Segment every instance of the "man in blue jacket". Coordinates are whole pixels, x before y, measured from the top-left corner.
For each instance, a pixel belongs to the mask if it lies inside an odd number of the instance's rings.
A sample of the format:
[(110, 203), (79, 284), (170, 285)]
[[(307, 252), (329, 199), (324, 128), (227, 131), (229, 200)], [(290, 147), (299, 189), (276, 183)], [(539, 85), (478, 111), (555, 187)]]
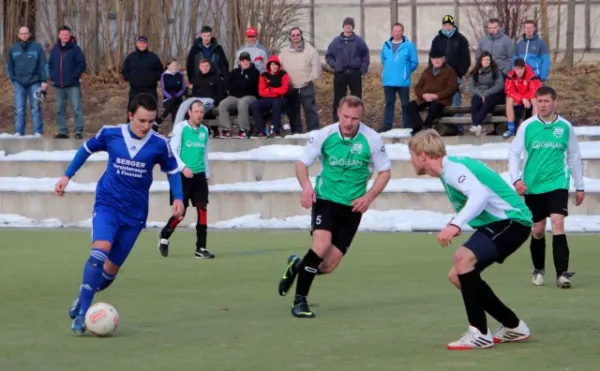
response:
[(396, 95), (397, 93), (399, 96), (402, 108), (402, 123), (405, 128), (411, 127), (409, 117), (407, 112), (410, 98), (411, 74), (415, 71), (418, 66), (418, 54), (415, 45), (403, 35), (404, 27), (401, 23), (397, 23), (392, 26), (392, 37), (384, 43), (381, 53), (381, 63), (383, 67), (382, 80), (384, 89), (385, 101), (384, 125), (380, 132), (390, 131), (393, 126)]
[(513, 57), (513, 62), (518, 58), (524, 59), (527, 65), (529, 65), (544, 84), (548, 77), (550, 70), (551, 62), (548, 48), (544, 40), (539, 37), (536, 31), (535, 21), (531, 20), (526, 20), (524, 26), (524, 33), (523, 37), (516, 45)]
[(7, 74), (14, 88), (15, 122), (15, 136), (24, 136), (26, 132), (25, 113), (26, 102), (29, 97), (31, 113), (33, 125), (33, 134), (40, 137), (43, 133), (43, 125), (41, 109), (39, 97), (41, 92), (47, 91), (47, 82), (48, 78), (46, 66), (47, 62), (44, 50), (41, 44), (31, 40), (31, 33), (27, 27), (20, 27), (18, 35), (19, 41), (9, 49), (7, 61)]
[(66, 122), (66, 101), (68, 100), (73, 108), (75, 123), (75, 139), (82, 139), (84, 126), (80, 82), (80, 78), (86, 68), (86, 60), (80, 47), (77, 45), (75, 37), (72, 36), (71, 29), (67, 26), (61, 26), (58, 32), (58, 40), (51, 51), (48, 65), (50, 77), (56, 92), (56, 101), (58, 133), (54, 138), (61, 139), (65, 139), (69, 138), (69, 133)]
[(368, 72), (370, 61), (369, 50), (364, 40), (353, 32), (355, 24), (353, 18), (348, 17), (344, 19), (343, 26), (344, 32), (337, 36), (333, 40), (329, 45), (325, 58), (327, 63), (334, 71), (334, 95), (333, 110), (332, 114), (334, 123), (338, 121), (337, 109), (339, 102), (346, 95), (348, 87), (352, 96), (362, 97), (362, 76)]

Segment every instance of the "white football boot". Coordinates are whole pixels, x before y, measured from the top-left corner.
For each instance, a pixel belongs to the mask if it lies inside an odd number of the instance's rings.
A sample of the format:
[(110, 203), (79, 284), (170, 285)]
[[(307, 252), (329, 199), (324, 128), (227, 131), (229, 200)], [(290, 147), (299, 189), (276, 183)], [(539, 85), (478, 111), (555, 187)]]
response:
[(571, 272), (566, 272), (557, 278), (556, 283), (557, 287), (564, 289), (566, 289), (571, 288), (572, 284), (571, 280), (569, 279), (575, 274)]
[(532, 280), (532, 284), (535, 286), (543, 286), (544, 284), (544, 271), (538, 270), (534, 270)]
[(500, 327), (496, 330), (493, 337), (493, 341), (496, 343), (505, 343), (522, 342), (528, 340), (531, 336), (530, 330), (524, 321), (520, 319), (519, 324), (516, 328), (512, 328)]
[(476, 328), (470, 325), (468, 331), (464, 333), (462, 337), (458, 340), (450, 343), (446, 347), (450, 350), (462, 350), (485, 349), (494, 347), (494, 340), (492, 335), (488, 328), (487, 334), (483, 334)]

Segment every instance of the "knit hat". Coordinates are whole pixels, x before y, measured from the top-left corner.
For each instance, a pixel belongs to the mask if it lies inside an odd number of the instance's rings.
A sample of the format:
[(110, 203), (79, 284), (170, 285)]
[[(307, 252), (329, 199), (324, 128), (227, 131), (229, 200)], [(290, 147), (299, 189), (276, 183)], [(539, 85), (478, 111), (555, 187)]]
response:
[(343, 26), (347, 25), (351, 25), (354, 29), (355, 25), (355, 22), (353, 18), (351, 17), (346, 17), (343, 22)]
[(251, 55), (247, 52), (242, 52), (239, 57), (240, 62), (242, 60), (246, 60), (251, 61), (252, 59), (251, 60)]
[(435, 59), (445, 57), (445, 53), (441, 50), (437, 49), (433, 49), (431, 50), (430, 51), (429, 56), (431, 59)]
[(450, 24), (454, 26), (455, 24), (455, 20), (453, 16), (449, 15), (445, 15), (443, 18), (442, 23), (442, 25), (446, 24)]

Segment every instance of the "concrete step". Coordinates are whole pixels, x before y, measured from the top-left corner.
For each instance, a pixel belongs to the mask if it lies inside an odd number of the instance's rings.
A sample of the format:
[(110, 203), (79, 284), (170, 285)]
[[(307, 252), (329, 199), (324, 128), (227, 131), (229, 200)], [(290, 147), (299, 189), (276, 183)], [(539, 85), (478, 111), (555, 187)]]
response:
[[(295, 161), (245, 161), (211, 160), (210, 165), (211, 174), (209, 184), (225, 184), (243, 182), (254, 182), (266, 180), (275, 180), (295, 177)], [(48, 161), (20, 162), (0, 161), (0, 177), (56, 178), (62, 175), (68, 164), (64, 161)], [(80, 183), (97, 182), (106, 168), (106, 161), (89, 161), (82, 167), (73, 180)], [(402, 160), (392, 160), (392, 179), (416, 177), (410, 162)], [(589, 159), (583, 160), (584, 166), (584, 175), (589, 178), (600, 179), (600, 159)], [(508, 172), (508, 160), (484, 160), (490, 167), (499, 172)], [(157, 165), (154, 169), (154, 180), (165, 180), (166, 176)], [(320, 163), (316, 164), (308, 170), (311, 176), (316, 176), (320, 170)]]
[[(308, 215), (311, 210), (304, 210), (300, 205), (300, 191), (261, 192), (244, 191), (211, 191), (208, 210), (208, 221), (212, 223), (252, 214), (260, 214), (262, 218), (282, 218), (299, 215)], [(55, 218), (65, 223), (73, 223), (90, 219), (95, 197), (93, 191), (81, 192), (69, 192), (61, 199), (48, 192), (22, 192), (0, 191), (0, 208), (3, 214), (14, 214), (38, 220)], [(370, 207), (374, 210), (425, 210), (435, 212), (454, 213), (444, 192), (384, 192)], [(170, 214), (168, 191), (151, 192), (148, 221), (166, 221)], [(570, 210), (572, 214), (585, 215), (600, 214), (600, 192), (587, 192), (585, 202), (579, 207), (574, 207), (574, 196), (570, 197)], [(194, 212), (189, 212), (184, 223), (195, 223)]]

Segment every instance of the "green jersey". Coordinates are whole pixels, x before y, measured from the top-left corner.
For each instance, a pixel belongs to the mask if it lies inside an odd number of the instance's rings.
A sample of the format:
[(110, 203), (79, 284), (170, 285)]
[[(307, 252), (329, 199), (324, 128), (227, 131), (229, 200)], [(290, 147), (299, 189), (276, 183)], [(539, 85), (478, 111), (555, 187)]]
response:
[[(553, 122), (545, 123), (536, 115), (525, 121), (520, 125), (509, 151), (509, 171), (513, 185), (517, 180), (522, 180), (526, 186), (528, 194), (539, 194), (561, 189), (570, 189), (570, 177), (572, 176), (577, 190), (584, 190), (583, 173), (583, 167), (577, 138), (571, 123), (559, 115)], [(524, 151), (524, 167), (521, 174), (521, 156)]]
[(522, 198), (499, 174), (480, 161), (467, 157), (458, 157), (448, 156), (443, 159), (441, 179), (448, 197), (457, 214), (450, 222), (462, 229), (465, 224), (475, 229), (479, 228), (491, 223), (503, 220), (513, 220), (527, 226), (533, 226), (532, 215)]
[(188, 121), (180, 121), (173, 129), (173, 134), (170, 141), (171, 147), (178, 164), (179, 172), (187, 167), (195, 174), (205, 172), (207, 180), (209, 176), (208, 160), (209, 144), (209, 130), (202, 124), (195, 128), (190, 125)]
[(367, 184), (374, 170), (380, 172), (390, 170), (391, 166), (383, 140), (379, 134), (361, 122), (357, 134), (351, 138), (343, 138), (338, 123), (327, 126), (318, 131), (310, 140), (305, 149), (300, 161), (309, 167), (319, 158), (321, 162), (321, 170), (316, 180), (315, 189), (318, 198), (349, 206), (356, 199), (363, 196), (367, 191)]

